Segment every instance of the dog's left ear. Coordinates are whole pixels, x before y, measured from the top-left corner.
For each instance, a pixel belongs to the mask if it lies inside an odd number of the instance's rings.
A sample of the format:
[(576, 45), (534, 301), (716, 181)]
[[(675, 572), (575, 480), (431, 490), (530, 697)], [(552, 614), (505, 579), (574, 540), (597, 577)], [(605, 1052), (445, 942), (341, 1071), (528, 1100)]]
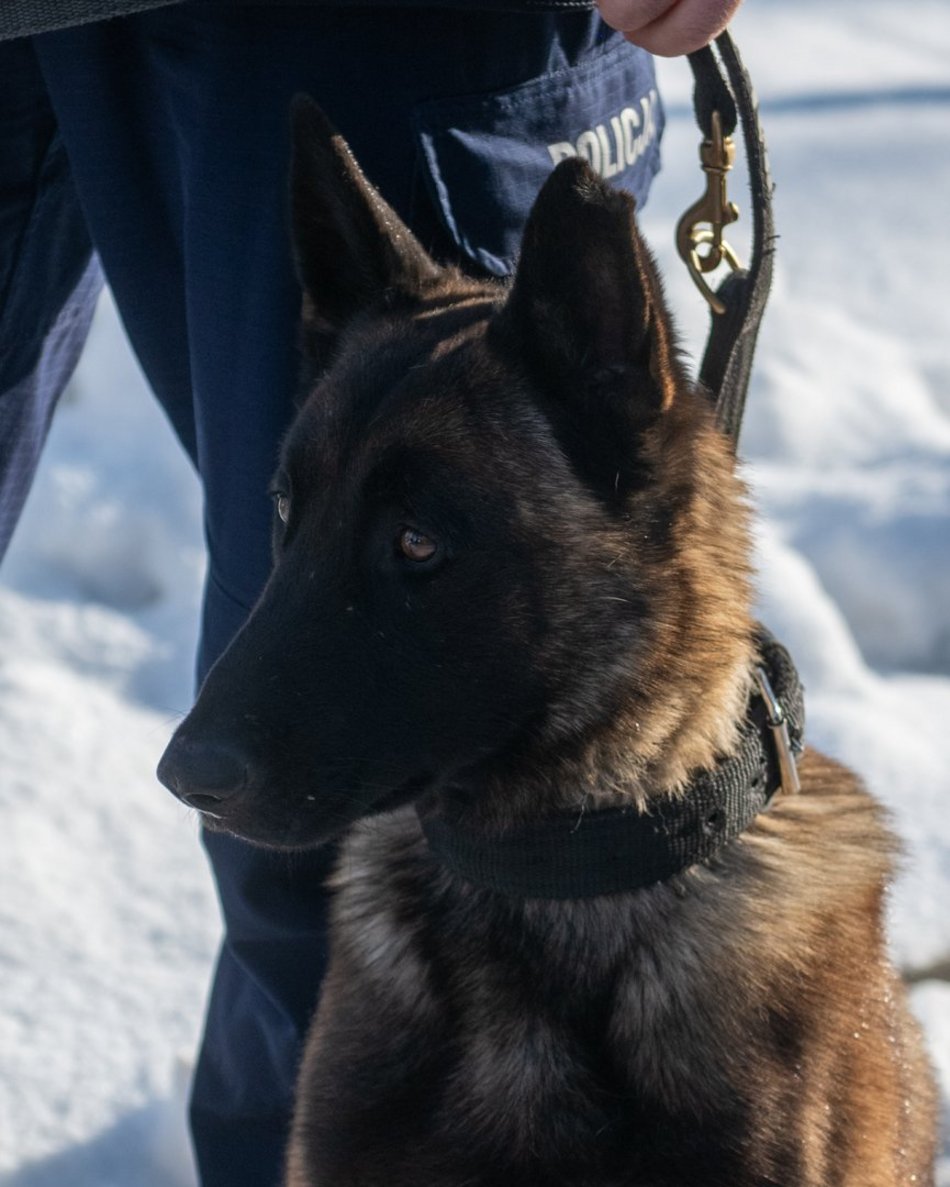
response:
[(572, 157), (559, 165), (542, 187), (528, 220), (511, 294), (493, 329), (513, 346), (551, 398), (550, 415), (564, 447), (584, 477), (611, 498), (621, 497), (637, 483), (635, 438), (670, 406), (679, 380), (671, 329), (654, 264), (635, 227), (633, 198), (603, 182), (584, 161)]
[(440, 270), (406, 226), (365, 177), (348, 146), (318, 106), (305, 95), (297, 95), (291, 109), (293, 147), (291, 181), (292, 224), (297, 271), (304, 294), (304, 328), (319, 335), (335, 335), (354, 315), (385, 294), (417, 294)]

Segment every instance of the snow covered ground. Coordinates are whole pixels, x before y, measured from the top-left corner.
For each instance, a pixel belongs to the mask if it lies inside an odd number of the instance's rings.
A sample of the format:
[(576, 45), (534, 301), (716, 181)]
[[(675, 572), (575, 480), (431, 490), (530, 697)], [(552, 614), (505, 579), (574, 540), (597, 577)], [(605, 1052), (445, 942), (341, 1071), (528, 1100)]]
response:
[[(858, 22), (848, 0), (750, 0), (736, 30), (763, 101), (777, 191), (780, 261), (743, 440), (759, 505), (762, 616), (795, 653), (808, 689), (810, 740), (852, 764), (892, 808), (909, 847), (906, 872), (893, 894), (895, 956), (920, 980), (913, 994), (950, 1099), (950, 985), (932, 972), (950, 959), (950, 515), (950, 254), (945, 214), (950, 185), (950, 11), (942, 0), (864, 1)], [(202, 565), (199, 492), (125, 347), (110, 304), (103, 303), (86, 356), (55, 422), (43, 468), (0, 578), (0, 1183), (6, 1187), (184, 1187), (193, 1181), (182, 1122), (187, 1062), (195, 1045), (217, 932), (215, 903), (191, 816), (158, 787), (151, 772), (176, 719), (187, 707)], [(700, 192), (685, 66), (664, 66), (664, 89), (671, 111), (663, 174), (644, 218), (690, 343), (697, 346), (705, 330), (703, 309), (668, 244), (675, 215)], [(950, 1150), (940, 1180), (950, 1185)]]

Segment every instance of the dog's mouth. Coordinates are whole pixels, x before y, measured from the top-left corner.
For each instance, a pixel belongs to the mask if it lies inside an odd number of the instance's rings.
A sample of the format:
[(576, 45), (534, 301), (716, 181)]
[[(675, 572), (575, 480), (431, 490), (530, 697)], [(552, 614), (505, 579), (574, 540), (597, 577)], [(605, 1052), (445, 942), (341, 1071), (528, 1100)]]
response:
[(210, 778), (208, 770), (186, 763), (187, 743), (175, 746), (174, 739), (160, 761), (157, 774), (160, 781), (187, 806), (196, 809), (207, 831), (227, 833), (262, 847), (286, 852), (314, 848), (335, 841), (360, 819), (392, 811), (412, 802), (432, 786), (435, 778), (427, 773), (416, 774), (391, 787), (374, 784), (329, 785), (318, 780), (294, 790), (281, 785), (280, 777), (248, 779), (246, 769), (239, 772), (235, 768), (228, 779)]

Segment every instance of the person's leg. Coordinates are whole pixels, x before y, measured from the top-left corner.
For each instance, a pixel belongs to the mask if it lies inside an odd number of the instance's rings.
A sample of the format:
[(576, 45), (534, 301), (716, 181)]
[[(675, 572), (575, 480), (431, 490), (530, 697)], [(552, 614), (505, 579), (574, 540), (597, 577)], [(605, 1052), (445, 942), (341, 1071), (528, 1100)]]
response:
[[(523, 16), (417, 9), (237, 7), (190, 5), (35, 39), (92, 232), (135, 350), (203, 478), (210, 563), (198, 676), (202, 676), (241, 624), (268, 574), (271, 509), (267, 491), (280, 436), (292, 415), (298, 362), (295, 345), (299, 295), (292, 273), (287, 220), (290, 98), (300, 90), (314, 95), (350, 142), (367, 173), (428, 246), (499, 272), (537, 186), (522, 159), (534, 149), (534, 168), (550, 169), (550, 145), (587, 144), (617, 156), (634, 117), (643, 137), (628, 153), (644, 168), (659, 116), (648, 111), (651, 75), (641, 56), (603, 33), (592, 16)], [(204, 1187), (277, 1184), (300, 1041), (312, 1010), (326, 959), (326, 851), (288, 859), (212, 834), (205, 839), (215, 872), (227, 929), (216, 975), (193, 1093), (193, 1133)], [(566, 93), (572, 127), (550, 117)], [(507, 231), (479, 255), (495, 223)], [(555, 71), (538, 92), (530, 81)], [(635, 115), (620, 121), (624, 102)]]
[(102, 282), (40, 70), (29, 41), (0, 42), (0, 262), (0, 558), (6, 549), (28, 492), (55, 405), (74, 368), (84, 342)]

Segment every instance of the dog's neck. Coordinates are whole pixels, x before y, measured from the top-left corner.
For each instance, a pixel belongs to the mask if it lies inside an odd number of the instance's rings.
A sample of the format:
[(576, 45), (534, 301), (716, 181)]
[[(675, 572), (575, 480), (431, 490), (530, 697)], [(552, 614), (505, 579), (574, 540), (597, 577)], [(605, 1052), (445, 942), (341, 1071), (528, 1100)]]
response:
[(426, 798), (428, 805), (461, 822), (492, 830), (538, 820), (559, 813), (634, 806), (641, 810), (653, 801), (681, 795), (696, 772), (712, 769), (719, 760), (736, 754), (752, 691), (755, 656), (750, 619), (747, 634), (733, 640), (731, 660), (706, 673), (705, 681), (669, 686), (667, 698), (654, 705), (645, 697), (634, 697), (620, 713), (578, 737), (552, 737), (542, 727), (528, 726), (521, 743), (503, 763), (490, 763), (449, 780), (437, 794)]
[(780, 790), (792, 794), (799, 788), (795, 756), (802, 749), (804, 716), (801, 685), (789, 654), (765, 630), (757, 630), (754, 687), (736, 729), (735, 753), (691, 770), (687, 784), (677, 788), (665, 787), (639, 803), (625, 788), (614, 788), (606, 795), (568, 789), (570, 794), (542, 796), (544, 809), (537, 811), (538, 790), (535, 783), (534, 814), (523, 783), (515, 784), (515, 794), (524, 797), (516, 807), (530, 809), (523, 817), (489, 820), (483, 809), (476, 820), (461, 801), (420, 806), (420, 820), (431, 852), (448, 872), (466, 882), (519, 898), (574, 899), (640, 889), (665, 881), (714, 855), (728, 842), (743, 833)]

